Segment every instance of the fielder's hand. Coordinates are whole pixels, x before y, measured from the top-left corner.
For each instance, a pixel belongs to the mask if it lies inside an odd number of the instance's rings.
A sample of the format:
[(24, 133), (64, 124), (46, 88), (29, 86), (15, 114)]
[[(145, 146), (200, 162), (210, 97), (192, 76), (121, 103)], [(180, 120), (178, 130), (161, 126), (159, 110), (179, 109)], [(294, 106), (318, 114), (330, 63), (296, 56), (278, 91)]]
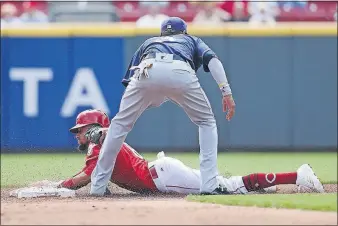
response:
[(232, 96), (232, 94), (228, 94), (230, 95), (223, 96), (222, 103), (223, 101), (223, 110), (224, 112), (228, 111), (226, 117), (226, 118), (229, 122), (233, 116), (235, 112), (235, 104), (234, 100)]

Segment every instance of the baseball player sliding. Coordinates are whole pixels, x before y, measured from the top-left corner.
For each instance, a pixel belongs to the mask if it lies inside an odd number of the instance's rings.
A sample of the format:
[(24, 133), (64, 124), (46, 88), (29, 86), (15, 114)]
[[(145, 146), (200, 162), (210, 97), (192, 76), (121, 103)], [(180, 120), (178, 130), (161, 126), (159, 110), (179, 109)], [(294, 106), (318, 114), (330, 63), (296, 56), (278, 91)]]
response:
[[(162, 152), (159, 153), (157, 160), (150, 162), (146, 160), (136, 151), (126, 143), (123, 144), (118, 154), (111, 174), (110, 181), (123, 188), (138, 193), (167, 193), (190, 194), (199, 194), (201, 183), (201, 171), (190, 168), (177, 159), (164, 156)], [(74, 176), (55, 184), (58, 188), (66, 188), (74, 190), (82, 187), (91, 182), (91, 175), (97, 163), (99, 154), (108, 128), (110, 123), (108, 116), (103, 112), (98, 110), (87, 110), (80, 113), (77, 117), (75, 126), (69, 130), (76, 134), (80, 151), (87, 151), (84, 168)], [(223, 190), (223, 194), (246, 194), (249, 192), (260, 192), (272, 188), (276, 191), (275, 185), (284, 184), (295, 184), (307, 188), (316, 192), (324, 192), (323, 186), (308, 164), (304, 164), (296, 172), (280, 173), (256, 173), (245, 176), (232, 176), (227, 178), (220, 176), (216, 177), (218, 183), (222, 185)]]
[(187, 24), (180, 17), (170, 17), (161, 24), (161, 36), (148, 39), (136, 50), (122, 83), (127, 87), (121, 100), (119, 113), (113, 118), (95, 168), (92, 175), (91, 195), (103, 195), (111, 175), (118, 154), (127, 136), (142, 113), (150, 107), (159, 107), (165, 100), (169, 100), (182, 107), (189, 117), (199, 128), (200, 164), (200, 175), (201, 181), (200, 194), (224, 194), (225, 189), (218, 181), (217, 158), (218, 136), (215, 118), (208, 99), (203, 90), (196, 75), (196, 71), (202, 66), (205, 72), (210, 72), (217, 83), (223, 96), (222, 102), (224, 111), (227, 111), (226, 120), (231, 120), (235, 111), (235, 104), (229, 84), (222, 64), (213, 51), (200, 39), (187, 33)]

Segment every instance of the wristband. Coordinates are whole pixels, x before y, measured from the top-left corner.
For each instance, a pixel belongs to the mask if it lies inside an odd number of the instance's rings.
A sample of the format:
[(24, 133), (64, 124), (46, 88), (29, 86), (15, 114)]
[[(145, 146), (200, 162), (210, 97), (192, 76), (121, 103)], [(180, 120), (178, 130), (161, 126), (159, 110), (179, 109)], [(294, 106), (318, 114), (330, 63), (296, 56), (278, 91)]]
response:
[(231, 94), (232, 94), (232, 92), (229, 84), (227, 83), (221, 83), (223, 84), (219, 84), (219, 87), (221, 91), (223, 96), (225, 96)]

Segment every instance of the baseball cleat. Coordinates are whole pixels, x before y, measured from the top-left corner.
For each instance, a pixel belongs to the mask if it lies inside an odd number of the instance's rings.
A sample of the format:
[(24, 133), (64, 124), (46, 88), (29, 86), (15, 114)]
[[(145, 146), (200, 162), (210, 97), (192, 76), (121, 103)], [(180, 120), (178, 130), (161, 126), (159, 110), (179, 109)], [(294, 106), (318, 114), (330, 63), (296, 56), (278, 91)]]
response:
[(301, 189), (299, 188), (304, 187), (312, 190), (319, 193), (323, 193), (325, 192), (323, 186), (309, 164), (304, 164), (298, 168), (297, 173), (296, 185), (298, 185), (298, 189)]
[(229, 195), (230, 193), (225, 186), (219, 185), (220, 186), (213, 191), (211, 192), (202, 192), (201, 195)]

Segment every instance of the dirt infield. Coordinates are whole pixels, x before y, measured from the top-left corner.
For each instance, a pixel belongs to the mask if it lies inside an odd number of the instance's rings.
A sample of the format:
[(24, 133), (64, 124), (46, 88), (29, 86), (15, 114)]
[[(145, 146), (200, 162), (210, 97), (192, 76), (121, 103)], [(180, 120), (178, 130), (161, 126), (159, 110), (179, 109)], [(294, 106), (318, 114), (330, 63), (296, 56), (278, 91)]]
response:
[[(232, 224), (261, 225), (293, 224), (304, 225), (337, 225), (337, 213), (331, 212), (308, 211), (250, 207), (223, 206), (214, 204), (205, 204), (185, 201), (184, 196), (161, 196), (149, 197), (140, 195), (112, 186), (111, 190), (115, 192), (113, 196), (101, 198), (87, 197), (88, 187), (80, 189), (76, 198), (63, 199), (59, 198), (19, 199), (8, 196), (11, 189), (1, 189), (1, 224), (6, 225), (13, 224), (17, 225), (40, 224), (48, 225), (65, 224), (71, 225), (80, 224), (106, 224), (152, 225), (159, 224), (167, 224), (222, 225)], [(296, 186), (291, 186), (280, 186), (279, 193), (292, 193), (296, 192)], [(326, 192), (337, 192), (337, 185), (325, 185)]]

